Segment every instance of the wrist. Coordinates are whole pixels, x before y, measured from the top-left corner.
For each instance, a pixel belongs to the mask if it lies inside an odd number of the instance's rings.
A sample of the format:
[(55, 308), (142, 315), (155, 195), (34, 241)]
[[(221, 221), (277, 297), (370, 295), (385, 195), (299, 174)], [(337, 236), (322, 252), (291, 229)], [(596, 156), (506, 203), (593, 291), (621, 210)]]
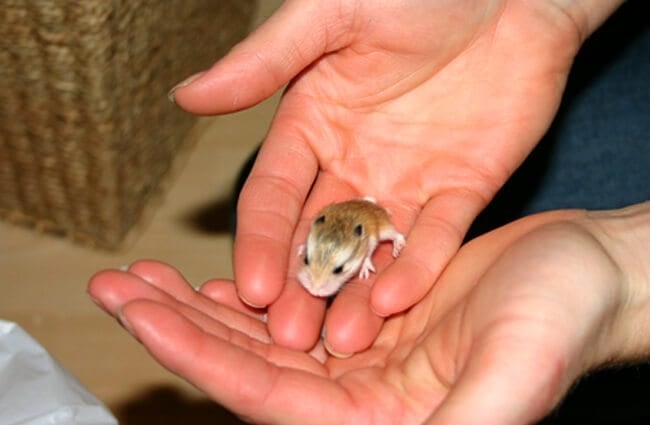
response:
[(650, 354), (650, 258), (648, 252), (650, 245), (650, 201), (618, 210), (589, 212), (587, 226), (607, 252), (620, 271), (621, 293), (621, 304), (604, 340), (607, 355), (605, 361), (615, 362), (647, 359)]

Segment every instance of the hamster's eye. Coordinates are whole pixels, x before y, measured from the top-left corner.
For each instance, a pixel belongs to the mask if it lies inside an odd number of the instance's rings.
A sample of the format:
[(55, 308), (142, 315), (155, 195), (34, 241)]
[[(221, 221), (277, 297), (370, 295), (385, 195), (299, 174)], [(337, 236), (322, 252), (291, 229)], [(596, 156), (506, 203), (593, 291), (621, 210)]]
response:
[(354, 233), (358, 236), (362, 236), (363, 232), (363, 226), (361, 224), (357, 224), (354, 229)]
[(336, 267), (333, 271), (334, 274), (341, 274), (343, 271), (343, 265)]
[(305, 265), (309, 265), (309, 259), (307, 255), (305, 255), (303, 261)]
[(319, 217), (313, 222), (316, 224), (320, 224), (324, 223), (326, 218), (325, 217), (324, 215)]

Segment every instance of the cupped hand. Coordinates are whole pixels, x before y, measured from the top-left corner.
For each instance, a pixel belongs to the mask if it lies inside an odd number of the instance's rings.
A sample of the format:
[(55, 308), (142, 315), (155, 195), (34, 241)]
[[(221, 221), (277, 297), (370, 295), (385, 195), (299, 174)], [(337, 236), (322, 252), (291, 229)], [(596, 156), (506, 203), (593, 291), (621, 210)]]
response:
[(172, 92), (177, 104), (196, 114), (224, 113), (249, 107), (289, 84), (251, 174), (240, 196), (234, 258), (235, 279), (240, 297), (250, 305), (269, 308), (268, 325), (275, 341), (289, 347), (307, 350), (318, 340), (325, 311), (325, 301), (310, 296), (294, 279), (298, 267), (297, 246), (304, 242), (310, 220), (325, 204), (361, 196), (372, 196), (390, 210), (398, 230), (409, 235), (406, 248), (393, 264), (388, 253), (379, 251), (378, 274), (346, 286), (329, 310), (326, 323), (328, 347), (339, 353), (351, 353), (368, 348), (381, 328), (383, 317), (408, 309), (424, 296), (459, 246), (469, 225), (545, 132), (556, 110), (572, 60), (582, 40), (575, 23), (556, 3), (513, 0), (410, 1), (341, 0), (323, 2), (287, 1), (273, 16), (213, 67)]
[(272, 343), (262, 311), (256, 311), (241, 302), (231, 281), (211, 281), (195, 292), (176, 270), (167, 265), (148, 261), (136, 263), (126, 272), (106, 270), (91, 279), (88, 292), (108, 314), (115, 315), (160, 363), (207, 393), (210, 397), (249, 420), (262, 423), (295, 424), (369, 423), (404, 424), (527, 424), (541, 417), (554, 407), (578, 375), (605, 362), (637, 356), (650, 348), (640, 325), (647, 322), (650, 274), (641, 249), (648, 241), (648, 205), (644, 205), (646, 231), (633, 233), (631, 246), (615, 235), (624, 225), (617, 224), (638, 213), (637, 209), (591, 215), (583, 211), (560, 211), (528, 217), (483, 236), (464, 246), (444, 271), (437, 285), (412, 309), (387, 319), (371, 348), (344, 359), (329, 356), (320, 343), (309, 353)]

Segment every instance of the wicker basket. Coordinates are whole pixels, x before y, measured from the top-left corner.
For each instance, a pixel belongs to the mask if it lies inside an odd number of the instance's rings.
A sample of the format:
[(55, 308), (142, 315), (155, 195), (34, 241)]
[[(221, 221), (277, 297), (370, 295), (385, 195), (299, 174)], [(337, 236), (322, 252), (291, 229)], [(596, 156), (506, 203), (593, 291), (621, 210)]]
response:
[(160, 183), (168, 172), (193, 120), (168, 101), (166, 95), (171, 86), (190, 74), (208, 66), (246, 33), (255, 7), (255, 0), (1, 0), (0, 5), (0, 200), (0, 217), (60, 234), (103, 248), (115, 249), (141, 217), (146, 206), (161, 189)]

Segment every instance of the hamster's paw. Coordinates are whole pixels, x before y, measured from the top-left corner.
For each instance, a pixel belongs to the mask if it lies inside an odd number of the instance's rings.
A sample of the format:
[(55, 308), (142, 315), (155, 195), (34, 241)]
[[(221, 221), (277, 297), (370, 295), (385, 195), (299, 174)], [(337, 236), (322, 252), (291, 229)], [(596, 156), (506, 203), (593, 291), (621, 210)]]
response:
[(366, 279), (370, 276), (370, 272), (375, 272), (375, 268), (372, 262), (370, 257), (369, 256), (364, 259), (359, 274), (359, 278), (362, 279)]
[(400, 253), (406, 244), (406, 242), (404, 236), (400, 233), (395, 233), (393, 240), (393, 246), (392, 255), (396, 258)]

